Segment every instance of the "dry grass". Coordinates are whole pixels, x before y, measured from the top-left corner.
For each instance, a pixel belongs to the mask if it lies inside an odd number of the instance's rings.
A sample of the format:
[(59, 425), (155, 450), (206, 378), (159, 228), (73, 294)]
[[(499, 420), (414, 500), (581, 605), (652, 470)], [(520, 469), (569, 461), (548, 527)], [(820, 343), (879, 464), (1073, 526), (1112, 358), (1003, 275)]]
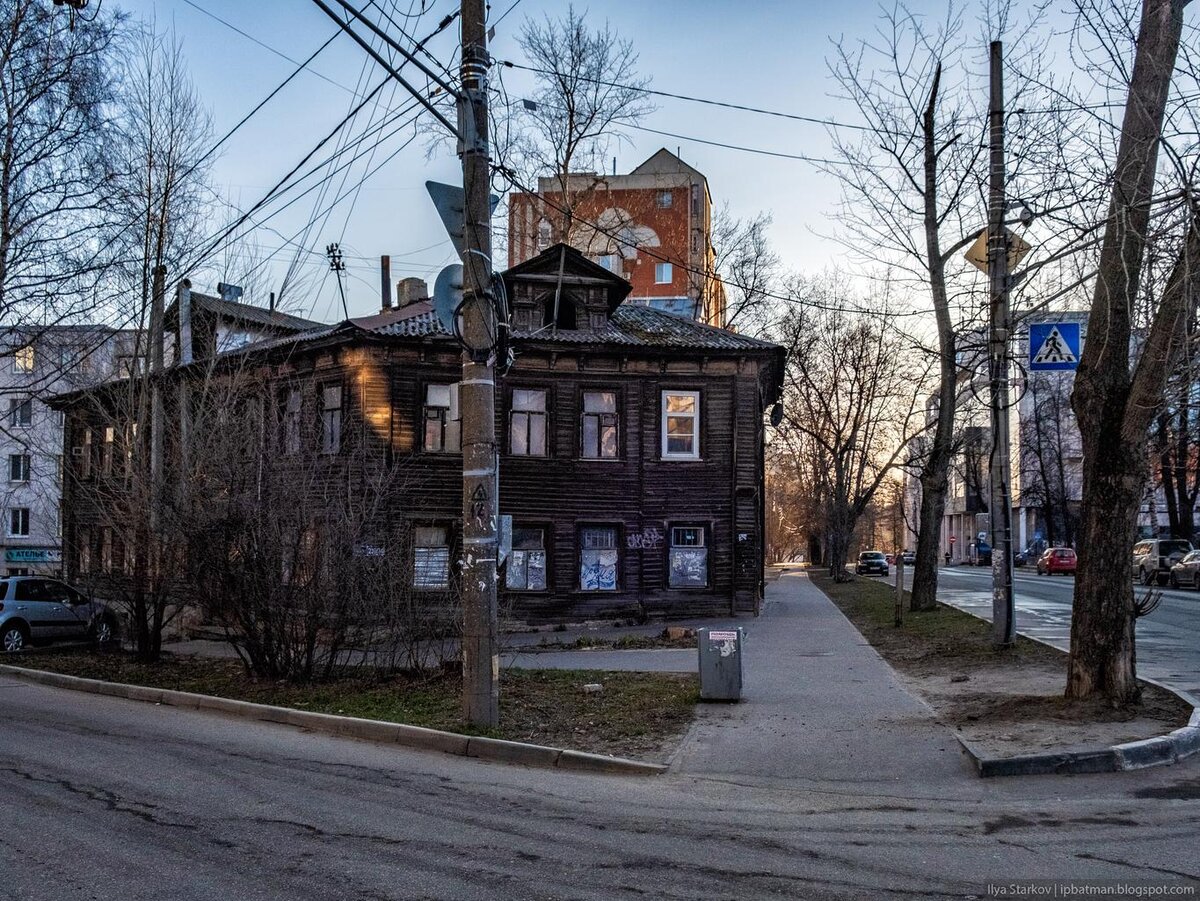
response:
[[(311, 711), (402, 723), (457, 732), (470, 732), (461, 719), (461, 673), (451, 670), (430, 674), (385, 674), (362, 668), (344, 671), (330, 682), (302, 685), (252, 679), (237, 660), (166, 655), (158, 665), (139, 664), (123, 653), (57, 652), (29, 653), (7, 663), (100, 680), (185, 691)], [(672, 674), (562, 670), (506, 670), (501, 677), (501, 727), (481, 733), (494, 737), (646, 759), (664, 759), (690, 724), (699, 698), (697, 677)], [(601, 693), (583, 693), (583, 684), (602, 683)]]

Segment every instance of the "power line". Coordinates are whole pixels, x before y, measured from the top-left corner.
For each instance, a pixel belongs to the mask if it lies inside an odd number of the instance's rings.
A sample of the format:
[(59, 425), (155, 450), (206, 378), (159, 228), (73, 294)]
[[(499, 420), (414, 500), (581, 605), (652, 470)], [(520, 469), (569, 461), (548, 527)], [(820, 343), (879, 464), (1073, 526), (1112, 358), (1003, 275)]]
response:
[(601, 79), (590, 78), (576, 73), (565, 73), (554, 70), (528, 66), (502, 59), (499, 64), (507, 67), (560, 78), (566, 78), (662, 97), (792, 120), (844, 129), (864, 131), (876, 131), (870, 126), (845, 123), (825, 117), (817, 117), (791, 113), (663, 91)]
[[(185, 3), (271, 53), (301, 68), (305, 68), (307, 63), (301, 64), (288, 55), (257, 38), (228, 21), (204, 8), (192, 0), (184, 0)], [(314, 69), (308, 69), (309, 72), (334, 86), (351, 93), (351, 89)]]

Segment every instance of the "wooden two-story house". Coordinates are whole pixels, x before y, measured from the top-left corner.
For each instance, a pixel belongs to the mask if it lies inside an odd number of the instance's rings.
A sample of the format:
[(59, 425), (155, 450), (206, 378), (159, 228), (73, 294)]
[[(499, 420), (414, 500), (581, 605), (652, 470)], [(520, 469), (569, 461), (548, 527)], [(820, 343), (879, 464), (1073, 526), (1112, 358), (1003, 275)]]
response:
[[(675, 617), (758, 612), (763, 590), (764, 415), (780, 398), (783, 348), (639, 305), (624, 304), (630, 283), (562, 244), (503, 273), (510, 307), (515, 362), (497, 383), (496, 412), (501, 513), (512, 516), (512, 552), (499, 576), (502, 601), (514, 616), (535, 623), (613, 617)], [(424, 299), (369, 316), (303, 330), (205, 356), (214, 344), (189, 330), (198, 351), (161, 375), (164, 396), (175, 397), (172, 386), (239, 372), (261, 407), (249, 420), (240, 412), (189, 421), (186, 432), (197, 442), (199, 429), (236, 429), (250, 438), (256, 465), (277, 471), (302, 458), (322, 467), (323, 479), (291, 478), (295, 485), (346, 484), (353, 468), (360, 495), (379, 482), (361, 476), (402, 470), (369, 538), (356, 539), (355, 551), (404, 562), (415, 593), (451, 591), (460, 547), (461, 461), (455, 384), (461, 375), (461, 352)], [(66, 538), (69, 576), (82, 577), (84, 568), (123, 559), (103, 533), (116, 514), (102, 509), (108, 493), (87, 490), (105, 469), (99, 451), (115, 430), (97, 418), (96, 395), (80, 392), (58, 401), (67, 412)]]

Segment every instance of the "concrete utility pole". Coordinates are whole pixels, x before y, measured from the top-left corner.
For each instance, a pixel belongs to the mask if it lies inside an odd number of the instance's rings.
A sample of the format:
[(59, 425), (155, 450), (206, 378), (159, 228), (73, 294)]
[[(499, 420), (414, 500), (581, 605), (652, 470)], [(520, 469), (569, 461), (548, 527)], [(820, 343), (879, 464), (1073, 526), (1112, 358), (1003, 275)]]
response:
[(498, 327), (492, 299), (490, 172), (487, 85), (489, 62), (486, 43), (485, 0), (463, 0), (461, 10), (462, 47), (461, 96), (458, 102), (464, 194), (464, 301), (462, 309), (462, 338), (468, 350), (464, 352), (460, 390), (461, 434), (463, 461), (463, 542), (462, 599), (464, 611), (463, 648), (463, 705), (466, 722), (475, 726), (495, 726), (499, 720), (497, 613), (497, 525), (498, 483), (495, 415), (494, 346)]
[(1009, 302), (1008, 243), (1004, 222), (1006, 207), (1004, 136), (1004, 113), (1001, 42), (993, 41), (990, 46), (990, 153), (989, 178), (988, 268), (990, 292), (989, 374), (992, 442), (990, 468), (989, 526), (992, 551), (993, 598), (993, 646), (1007, 646), (1014, 641), (1014, 607), (1012, 574), (1009, 411), (1009, 340), (1011, 321)]

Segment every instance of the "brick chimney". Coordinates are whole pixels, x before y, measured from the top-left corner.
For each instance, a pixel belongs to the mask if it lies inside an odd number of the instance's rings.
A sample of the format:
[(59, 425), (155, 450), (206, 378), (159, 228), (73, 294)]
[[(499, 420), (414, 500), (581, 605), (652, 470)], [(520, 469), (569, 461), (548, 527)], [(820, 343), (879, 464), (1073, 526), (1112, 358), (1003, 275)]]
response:
[(397, 308), (402, 308), (410, 304), (429, 299), (428, 287), (426, 282), (422, 279), (413, 277), (400, 280), (397, 284)]

